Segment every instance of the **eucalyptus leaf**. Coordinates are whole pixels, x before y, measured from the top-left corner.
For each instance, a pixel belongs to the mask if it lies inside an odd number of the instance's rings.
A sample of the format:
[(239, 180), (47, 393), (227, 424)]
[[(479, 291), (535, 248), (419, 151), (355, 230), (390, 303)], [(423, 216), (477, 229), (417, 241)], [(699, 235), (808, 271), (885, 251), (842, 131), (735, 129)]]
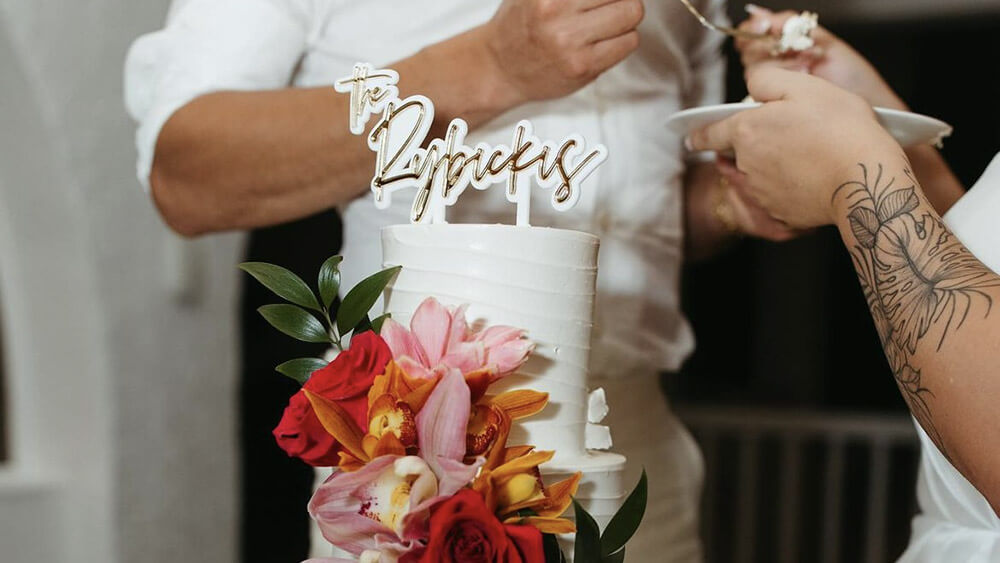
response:
[(600, 540), (602, 558), (622, 550), (637, 530), (643, 518), (646, 509), (648, 492), (647, 476), (644, 469), (637, 485), (611, 520), (605, 530)]
[(376, 334), (380, 334), (382, 326), (387, 319), (391, 318), (391, 313), (386, 313), (375, 318), (371, 322), (372, 329)]
[(347, 333), (354, 329), (368, 313), (388, 284), (401, 268), (401, 266), (395, 266), (381, 271), (363, 280), (356, 286), (350, 290), (344, 298), (337, 313), (336, 322), (338, 331), (342, 335)]
[(327, 366), (328, 362), (318, 358), (299, 358), (288, 361), (276, 366), (275, 370), (280, 373), (296, 381), (302, 386), (309, 379), (312, 373)]
[(268, 289), (284, 299), (297, 305), (319, 311), (320, 307), (315, 295), (305, 282), (292, 272), (280, 266), (261, 262), (245, 262), (238, 267), (248, 273)]
[(543, 547), (544, 559), (546, 563), (562, 563), (565, 561), (565, 557), (560, 548), (557, 537), (553, 534), (543, 534)]
[(257, 310), (270, 324), (280, 331), (292, 337), (306, 342), (325, 343), (330, 341), (328, 334), (322, 323), (307, 311), (297, 306), (288, 304), (264, 305)]
[(329, 257), (322, 265), (319, 272), (318, 282), (318, 286), (323, 305), (328, 310), (335, 300), (338, 294), (341, 280), (339, 266), (343, 259), (340, 255)]
[(598, 525), (591, 515), (574, 499), (575, 520), (577, 528), (574, 547), (574, 562), (579, 563), (601, 563), (601, 546), (600, 533)]

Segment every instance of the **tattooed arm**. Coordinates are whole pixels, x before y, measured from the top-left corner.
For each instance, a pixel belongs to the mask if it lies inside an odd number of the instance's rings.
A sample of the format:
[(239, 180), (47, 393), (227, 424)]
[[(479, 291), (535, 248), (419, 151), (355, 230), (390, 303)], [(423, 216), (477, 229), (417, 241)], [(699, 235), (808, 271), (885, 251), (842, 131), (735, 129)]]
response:
[(984, 266), (951, 234), (922, 192), (904, 152), (878, 124), (867, 102), (814, 77), (773, 68), (752, 71), (748, 85), (755, 98), (768, 102), (761, 109), (745, 112), (695, 134), (690, 141), (698, 149), (735, 150), (739, 169), (729, 172), (771, 214), (794, 227), (804, 228), (836, 224), (853, 259), (865, 295), (899, 388), (913, 415), (940, 449), (1000, 514), (1000, 346), (1000, 297), (1000, 277)]
[[(922, 193), (902, 153), (888, 151), (858, 165), (853, 177), (838, 187), (831, 198), (837, 225), (849, 250), (895, 379), (912, 413), (943, 454), (975, 483), (974, 476), (996, 481), (1000, 476), (990, 476), (991, 469), (979, 467), (984, 462), (999, 468), (1000, 458), (983, 446), (989, 436), (1000, 436), (995, 400), (1000, 399), (1000, 313), (993, 315), (993, 305), (1000, 302), (1000, 278), (975, 258), (947, 228)], [(1000, 480), (994, 486), (1000, 491)]]

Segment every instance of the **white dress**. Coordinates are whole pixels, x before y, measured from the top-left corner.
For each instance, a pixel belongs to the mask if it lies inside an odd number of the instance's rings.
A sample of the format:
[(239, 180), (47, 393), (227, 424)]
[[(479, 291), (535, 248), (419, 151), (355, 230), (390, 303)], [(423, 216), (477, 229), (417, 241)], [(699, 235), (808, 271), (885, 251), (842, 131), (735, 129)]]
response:
[[(917, 492), (920, 511), (913, 521), (910, 545), (900, 559), (900, 563), (994, 563), (1000, 561), (1000, 521), (985, 498), (949, 463), (921, 428), (917, 425), (922, 447), (921, 463), (918, 477)], [(971, 190), (943, 218), (958, 238), (986, 265), (995, 271), (1000, 272), (1000, 156), (998, 156)]]
[[(608, 394), (615, 452), (627, 455), (633, 483), (644, 465), (650, 475), (650, 504), (644, 524), (629, 549), (630, 561), (688, 562), (701, 560), (697, 522), (703, 470), (698, 447), (670, 411), (658, 385), (658, 371), (678, 369), (695, 344), (692, 333), (680, 310), (679, 281), (684, 242), (681, 139), (665, 127), (666, 118), (681, 109), (723, 101), (722, 35), (709, 33), (695, 22), (680, 2), (647, 2), (638, 51), (586, 87), (565, 98), (520, 106), (472, 132), (466, 142), (510, 143), (512, 126), (520, 119), (531, 119), (536, 137), (558, 140), (579, 132), (591, 143), (601, 142), (609, 148), (609, 158), (584, 184), (578, 206), (565, 214), (553, 211), (546, 190), (534, 190), (532, 224), (592, 232), (602, 238), (591, 373)], [(423, 2), (392, 0), (175, 0), (165, 29), (138, 38), (128, 56), (125, 77), (126, 104), (137, 121), (138, 174), (147, 183), (157, 135), (170, 114), (199, 95), (218, 90), (254, 90), (292, 86), (329, 86), (362, 60), (381, 67), (490, 19), (500, 0), (439, 0)], [(349, 287), (380, 267), (379, 228), (408, 221), (408, 197), (397, 197), (389, 211), (375, 210), (369, 195), (344, 205), (343, 287)], [(514, 211), (496, 189), (483, 192), (468, 191), (459, 204), (449, 209), (448, 221), (459, 223), (513, 223)], [(695, 0), (699, 8), (717, 22), (725, 18), (723, 0)]]

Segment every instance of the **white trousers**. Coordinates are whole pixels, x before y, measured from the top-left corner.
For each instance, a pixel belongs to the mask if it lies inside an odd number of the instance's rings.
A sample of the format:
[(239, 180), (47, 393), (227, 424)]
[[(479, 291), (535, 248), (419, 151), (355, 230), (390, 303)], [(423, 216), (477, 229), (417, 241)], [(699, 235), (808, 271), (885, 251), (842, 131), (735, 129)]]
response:
[(612, 450), (627, 457), (626, 483), (629, 490), (637, 483), (643, 466), (648, 474), (649, 498), (645, 517), (637, 533), (626, 548), (626, 562), (631, 563), (653, 562), (662, 563), (700, 563), (703, 559), (699, 530), (699, 513), (704, 474), (704, 463), (700, 450), (690, 434), (670, 409), (655, 375), (603, 378), (591, 376), (591, 387), (604, 387), (607, 395), (610, 411), (604, 422), (610, 427), (614, 444)]

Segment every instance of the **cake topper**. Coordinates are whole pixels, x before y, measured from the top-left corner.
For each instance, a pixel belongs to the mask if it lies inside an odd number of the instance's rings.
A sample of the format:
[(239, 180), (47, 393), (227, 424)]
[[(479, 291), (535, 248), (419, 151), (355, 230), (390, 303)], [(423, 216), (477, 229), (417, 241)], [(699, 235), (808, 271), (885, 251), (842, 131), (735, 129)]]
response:
[(516, 224), (521, 227), (530, 225), (531, 178), (535, 178), (541, 187), (552, 190), (552, 206), (561, 212), (571, 208), (578, 202), (581, 183), (607, 158), (607, 149), (600, 143), (588, 151), (583, 137), (575, 133), (558, 143), (538, 140), (529, 121), (521, 120), (513, 130), (511, 146), (480, 143), (473, 148), (464, 144), (469, 125), (458, 117), (449, 123), (444, 138), (436, 138), (424, 145), (434, 117), (434, 104), (425, 96), (413, 95), (401, 100), (398, 95), (398, 73), (387, 69), (376, 69), (366, 62), (354, 65), (353, 74), (336, 82), (335, 91), (350, 94), (350, 131), (361, 136), (372, 114), (381, 112), (382, 116), (368, 134), (368, 147), (376, 153), (375, 174), (370, 182), (376, 207), (384, 209), (390, 205), (393, 192), (406, 188), (416, 188), (410, 219), (414, 223), (446, 223), (446, 207), (455, 204), (468, 185), (482, 191), (499, 182), (506, 182), (506, 199), (516, 205)]

